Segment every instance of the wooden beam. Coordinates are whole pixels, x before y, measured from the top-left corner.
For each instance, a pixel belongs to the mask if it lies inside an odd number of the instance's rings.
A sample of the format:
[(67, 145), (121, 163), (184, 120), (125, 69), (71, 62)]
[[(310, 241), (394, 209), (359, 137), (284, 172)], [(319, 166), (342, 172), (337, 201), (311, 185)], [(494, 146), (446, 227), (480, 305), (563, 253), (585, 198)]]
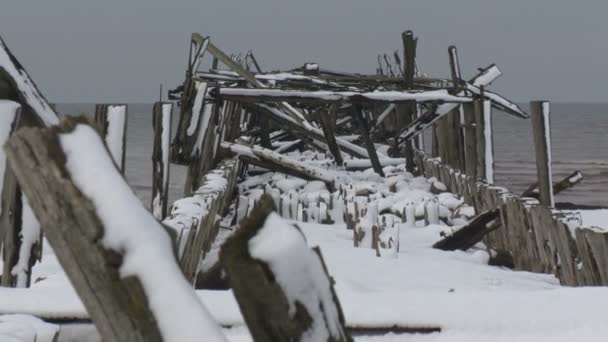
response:
[(371, 139), (369, 126), (363, 114), (363, 108), (359, 105), (355, 105), (352, 110), (352, 114), (353, 118), (357, 121), (362, 138), (365, 143), (369, 158), (371, 160), (374, 171), (383, 177), (384, 177), (384, 173), (381, 165), (379, 162), (377, 152), (373, 142)]
[(452, 103), (466, 103), (472, 101), (469, 97), (449, 95), (446, 90), (434, 90), (428, 91), (420, 90), (398, 91), (353, 92), (319, 91), (305, 91), (274, 89), (229, 88), (215, 88), (210, 91), (211, 96), (228, 100), (244, 102), (266, 103), (287, 102), (310, 103), (340, 103), (344, 102), (356, 104), (388, 103), (425, 102)]
[(477, 168), (476, 172), (478, 179), (484, 180), (490, 184), (494, 184), (494, 157), (491, 112), (492, 109), (489, 101), (480, 99), (474, 103), (475, 109), (475, 120), (477, 156)]
[[(191, 336), (204, 335), (210, 341), (223, 341), (221, 330), (215, 324), (181, 274), (173, 256), (169, 237), (162, 227), (142, 205), (113, 164), (98, 134), (82, 119), (68, 119), (59, 126), (49, 129), (25, 128), (15, 134), (5, 148), (11, 165), (62, 266), (104, 341), (131, 342), (143, 341), (150, 342), (173, 340), (179, 331), (189, 331)], [(174, 306), (177, 311), (185, 304), (193, 315), (186, 320), (176, 320), (162, 314), (168, 305)], [(166, 291), (173, 288), (170, 301), (153, 294), (159, 289)], [(137, 264), (143, 254), (154, 267)], [(98, 191), (101, 185), (105, 194)], [(123, 223), (126, 217), (130, 223)]]
[(337, 165), (341, 166), (344, 161), (341, 154), (339, 145), (336, 140), (336, 134), (335, 130), (336, 126), (337, 112), (335, 106), (331, 106), (327, 108), (322, 108), (318, 116), (326, 141), (328, 145), (329, 149), (333, 156)]
[(553, 188), (551, 164), (551, 137), (550, 114), (550, 103), (545, 101), (532, 101), (530, 104), (536, 160), (540, 196), (539, 197), (540, 203), (551, 208), (555, 206)]
[[(254, 210), (241, 224), (241, 228), (223, 244), (220, 253), (220, 260), (228, 276), (231, 287), (254, 341), (261, 342), (306, 341), (305, 336), (324, 336), (323, 341), (346, 342), (353, 341), (346, 330), (344, 316), (330, 277), (318, 247), (310, 250), (302, 233), (298, 227), (283, 220), (275, 212), (274, 201), (270, 195), (263, 195)], [(289, 266), (307, 285), (305, 295), (314, 298), (313, 302), (301, 298), (300, 284), (292, 283), (292, 275), (276, 265), (292, 259)], [(289, 244), (275, 248), (267, 246), (276, 244), (274, 232), (278, 232), (289, 239), (282, 241)]]
[(473, 179), (477, 179), (477, 144), (476, 133), (475, 110), (475, 104), (466, 104), (463, 106), (464, 118), (464, 135), (465, 171), (466, 175), (472, 177)]
[(128, 114), (127, 113), (127, 105), (115, 104), (96, 104), (95, 120), (99, 133), (103, 138), (110, 153), (117, 167), (124, 176), (125, 171), (126, 153), (126, 142)]
[(152, 171), (153, 169), (152, 184), (151, 209), (154, 216), (160, 220), (166, 217), (167, 213), (170, 172), (170, 145), (171, 133), (172, 113), (173, 105), (170, 103), (156, 102), (153, 107), (153, 119), (154, 141), (152, 160)]

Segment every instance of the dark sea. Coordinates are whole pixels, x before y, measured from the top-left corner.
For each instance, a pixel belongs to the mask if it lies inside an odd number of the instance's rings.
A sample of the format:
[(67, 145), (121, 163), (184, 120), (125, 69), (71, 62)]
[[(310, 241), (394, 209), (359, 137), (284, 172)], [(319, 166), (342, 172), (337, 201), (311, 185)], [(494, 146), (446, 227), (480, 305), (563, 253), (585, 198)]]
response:
[[(551, 103), (551, 111), (553, 166), (554, 180), (558, 180), (576, 170), (580, 170), (584, 176), (583, 182), (572, 189), (557, 196), (556, 202), (570, 202), (583, 205), (608, 206), (608, 104), (572, 103)], [(495, 180), (497, 185), (502, 185), (517, 193), (525, 190), (536, 178), (534, 151), (530, 121), (516, 118), (494, 110), (493, 117), (493, 128), (495, 156)], [(129, 104), (126, 175), (128, 181), (142, 201), (149, 205), (150, 200), (152, 169), (151, 159), (153, 138), (152, 123), (152, 104)], [(171, 172), (170, 196), (171, 203), (182, 196), (186, 172), (184, 167), (172, 165)], [(94, 112), (94, 104), (59, 104), (58, 109), (62, 114), (71, 115)]]

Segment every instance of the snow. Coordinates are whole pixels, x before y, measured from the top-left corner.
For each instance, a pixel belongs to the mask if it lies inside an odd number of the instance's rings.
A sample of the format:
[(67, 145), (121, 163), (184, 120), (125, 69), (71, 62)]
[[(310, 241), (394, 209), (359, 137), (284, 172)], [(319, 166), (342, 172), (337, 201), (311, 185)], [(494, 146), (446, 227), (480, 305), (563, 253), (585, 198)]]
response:
[(483, 108), (484, 122), (485, 123), (484, 130), (484, 140), (486, 144), (485, 149), (485, 165), (486, 181), (490, 184), (494, 184), (494, 154), (493, 147), (492, 124), (492, 114), (491, 101), (485, 100), (483, 103), (484, 110)]
[(59, 331), (59, 327), (45, 322), (32, 316), (24, 315), (4, 315), (0, 317), (0, 341), (5, 342), (55, 342), (54, 338)]
[(271, 270), (277, 282), (284, 292), (289, 302), (289, 315), (293, 318), (296, 313), (296, 303), (302, 303), (312, 318), (311, 326), (302, 336), (301, 341), (305, 342), (328, 341), (330, 337), (343, 338), (337, 309), (333, 302), (330, 279), (325, 275), (323, 264), (317, 254), (309, 248), (303, 235), (295, 226), (288, 224), (275, 213), (271, 213), (266, 219), (264, 225), (249, 242), (249, 252), (252, 257), (266, 263)]
[(107, 131), (105, 140), (112, 157), (118, 168), (122, 168), (123, 152), (125, 142), (123, 139), (125, 135), (127, 115), (127, 105), (110, 105), (107, 109)]
[(582, 210), (576, 211), (581, 214), (582, 222), (581, 226), (588, 227), (594, 227), (603, 228), (608, 230), (608, 209), (599, 209), (597, 210)]
[(51, 126), (59, 123), (59, 119), (57, 115), (40, 92), (26, 71), (9, 52), (7, 47), (2, 39), (0, 37), (0, 68), (3, 69), (14, 79), (16, 86), (23, 96), (26, 102), (38, 116), (46, 126)]
[(105, 228), (101, 242), (105, 248), (121, 252), (123, 256), (123, 263), (119, 269), (121, 277), (136, 276), (141, 282), (147, 297), (149, 305), (156, 318), (163, 338), (169, 341), (199, 341), (201, 335), (212, 341), (225, 341), (220, 329), (203, 305), (197, 300), (189, 284), (182, 275), (173, 255), (170, 238), (161, 226), (140, 202), (121, 176), (106, 153), (97, 134), (90, 126), (78, 125), (71, 133), (61, 134), (59, 139), (66, 156), (66, 168), (75, 184), (94, 205), (98, 215)]
[(390, 104), (378, 117), (376, 120), (376, 125), (380, 125), (388, 116), (389, 115), (394, 111), (396, 107), (394, 104)]

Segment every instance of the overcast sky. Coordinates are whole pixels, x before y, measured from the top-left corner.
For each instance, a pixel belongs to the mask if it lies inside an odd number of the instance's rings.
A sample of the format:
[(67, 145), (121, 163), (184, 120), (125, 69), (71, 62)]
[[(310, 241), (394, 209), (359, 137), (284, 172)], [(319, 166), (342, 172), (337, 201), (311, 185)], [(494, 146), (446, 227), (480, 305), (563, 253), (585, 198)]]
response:
[(608, 101), (608, 1), (602, 0), (258, 0), (3, 0), (0, 16), (0, 34), (51, 102), (151, 102), (157, 99), (159, 83), (172, 88), (182, 82), (186, 63), (190, 33), (194, 31), (210, 36), (216, 45), (228, 52), (244, 52), (252, 48), (262, 67), (269, 70), (297, 66), (307, 61), (318, 61), (322, 67), (374, 74), (378, 52), (392, 52), (401, 45), (400, 32), (411, 28), (419, 38), (418, 63), (425, 73), (439, 77), (449, 77), (447, 48), (451, 43), (459, 48), (462, 71), (467, 78), (474, 75), (476, 68), (497, 62), (504, 75), (494, 83), (493, 89), (514, 100), (546, 99), (554, 101)]

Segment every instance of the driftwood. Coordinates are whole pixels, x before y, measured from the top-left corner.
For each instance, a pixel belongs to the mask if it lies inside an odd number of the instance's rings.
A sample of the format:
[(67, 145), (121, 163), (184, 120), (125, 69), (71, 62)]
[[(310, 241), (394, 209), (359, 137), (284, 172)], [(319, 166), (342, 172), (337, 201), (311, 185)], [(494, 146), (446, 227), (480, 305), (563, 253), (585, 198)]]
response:
[[(93, 175), (92, 170), (107, 170), (101, 180), (114, 191), (127, 194), (130, 190), (124, 180), (113, 166), (111, 159), (104, 151), (103, 142), (91, 127), (85, 124), (83, 119), (69, 119), (58, 127), (44, 130), (28, 128), (22, 130), (13, 136), (6, 147), (8, 158), (36, 214), (40, 219), (48, 239), (65, 271), (104, 340), (109, 341), (164, 341), (169, 331), (173, 333), (182, 329), (190, 329), (194, 332), (213, 325), (206, 320), (204, 308), (194, 310), (203, 316), (194, 318), (199, 323), (188, 325), (191, 320), (167, 322), (167, 316), (159, 315), (161, 301), (145, 294), (155, 286), (164, 286), (171, 283), (183, 290), (172, 294), (172, 303), (179, 306), (189, 301), (196, 301), (196, 296), (179, 275), (177, 264), (163, 258), (171, 255), (169, 240), (163, 229), (134, 196), (121, 197), (120, 203), (113, 202), (111, 197), (100, 196), (90, 185), (84, 184), (84, 175)], [(123, 258), (129, 258), (129, 252), (138, 242), (133, 240), (140, 232), (148, 244), (156, 244), (153, 248), (166, 263), (160, 262), (155, 264), (158, 269), (131, 269), (126, 276), (119, 272), (123, 264)], [(138, 227), (120, 227), (106, 217), (113, 205), (115, 210), (112, 214), (137, 217), (150, 224), (145, 233)], [(166, 273), (163, 281), (151, 284), (148, 271)], [(214, 341), (222, 340), (219, 328), (212, 328), (205, 332)], [(116, 231), (125, 228), (135, 229), (130, 235), (117, 238)], [(85, 159), (89, 152), (96, 156), (86, 164), (76, 166), (75, 160)], [(114, 234), (114, 240), (112, 244), (105, 239), (107, 234)]]
[[(553, 193), (556, 194), (567, 190), (579, 183), (584, 179), (583, 174), (578, 169), (571, 174), (566, 177), (560, 181), (553, 184)], [(527, 190), (522, 193), (521, 197), (526, 197), (539, 198), (538, 181), (530, 186)]]
[[(309, 248), (302, 234), (297, 227), (291, 226), (274, 214), (274, 202), (270, 196), (263, 196), (249, 217), (241, 223), (241, 228), (225, 242), (220, 251), (220, 260), (229, 277), (229, 281), (253, 339), (257, 342), (303, 341), (305, 333), (314, 337), (319, 341), (352, 341), (345, 328), (344, 317), (337, 297), (333, 289), (332, 280), (328, 274), (319, 250)], [(271, 218), (274, 224), (284, 224), (286, 230), (290, 230), (293, 238), (276, 243), (289, 243), (289, 247), (283, 246), (281, 255), (272, 255), (264, 259), (255, 253), (259, 251), (251, 244), (266, 243), (274, 236), (263, 235), (262, 231), (269, 229), (265, 225)], [(290, 283), (284, 279), (287, 275), (276, 269), (271, 262), (277, 259), (294, 260), (292, 267), (298, 267), (298, 274), (303, 282)], [(306, 293), (312, 293), (310, 300), (300, 300), (297, 288), (307, 286)]]
[(153, 171), (152, 201), (151, 206), (153, 214), (157, 219), (163, 219), (167, 214), (167, 210), (170, 164), (170, 142), (171, 134), (172, 104), (166, 103), (158, 102), (154, 104), (153, 111), (154, 144), (152, 157)]

